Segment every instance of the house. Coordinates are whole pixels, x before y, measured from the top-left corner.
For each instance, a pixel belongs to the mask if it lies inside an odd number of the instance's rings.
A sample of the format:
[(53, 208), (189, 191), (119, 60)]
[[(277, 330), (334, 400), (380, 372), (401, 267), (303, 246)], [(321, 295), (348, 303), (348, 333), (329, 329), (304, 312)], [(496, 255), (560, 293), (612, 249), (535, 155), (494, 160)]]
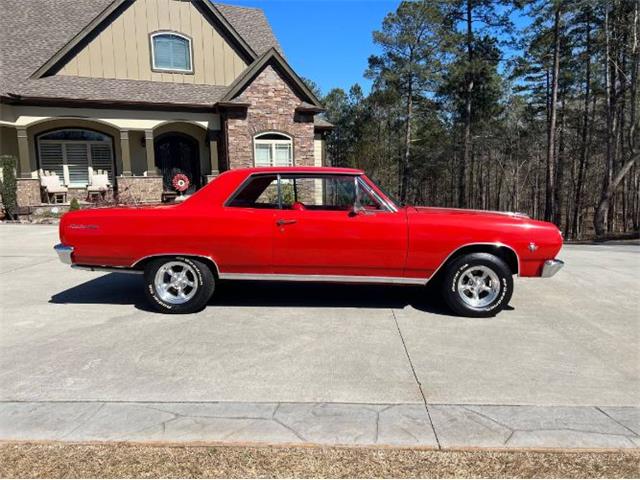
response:
[(167, 192), (175, 192), (172, 182), (178, 172), (188, 176), (191, 193), (223, 171), (239, 167), (277, 165), (322, 165), (324, 135), (332, 126), (316, 116), (323, 110), (319, 100), (290, 66), (262, 11), (201, 0), (3, 0), (0, 6), (1, 77), (0, 82), (0, 153), (18, 157), (18, 205), (41, 204), (41, 175), (56, 173), (72, 197), (84, 200), (95, 173), (107, 174), (118, 195), (139, 202), (159, 202)]

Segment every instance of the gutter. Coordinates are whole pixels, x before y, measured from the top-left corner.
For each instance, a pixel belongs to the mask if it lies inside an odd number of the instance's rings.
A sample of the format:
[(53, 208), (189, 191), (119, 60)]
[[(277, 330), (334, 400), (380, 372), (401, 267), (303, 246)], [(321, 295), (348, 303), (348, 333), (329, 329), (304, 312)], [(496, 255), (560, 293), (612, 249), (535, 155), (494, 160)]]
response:
[(194, 104), (180, 103), (158, 102), (152, 103), (148, 102), (136, 101), (94, 100), (62, 98), (58, 97), (47, 97), (27, 96), (10, 93), (4, 95), (0, 95), (0, 103), (28, 105), (35, 106), (80, 106), (89, 108), (94, 107), (99, 108), (143, 107), (149, 110), (193, 111), (197, 111), (210, 112), (215, 110), (215, 104)]

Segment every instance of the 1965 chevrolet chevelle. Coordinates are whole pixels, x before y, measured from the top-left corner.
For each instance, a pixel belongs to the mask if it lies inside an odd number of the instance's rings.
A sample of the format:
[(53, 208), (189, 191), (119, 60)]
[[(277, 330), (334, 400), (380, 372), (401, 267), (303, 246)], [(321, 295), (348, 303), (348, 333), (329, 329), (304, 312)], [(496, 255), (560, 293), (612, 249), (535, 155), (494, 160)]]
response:
[(60, 224), (60, 244), (55, 247), (62, 261), (76, 268), (144, 273), (147, 297), (158, 310), (168, 313), (188, 313), (202, 309), (213, 294), (217, 281), (241, 279), (422, 285), (437, 279), (448, 305), (458, 314), (477, 317), (493, 316), (508, 304), (513, 290), (513, 274), (528, 277), (551, 277), (564, 265), (554, 258), (562, 246), (562, 234), (553, 224), (531, 220), (526, 215), (481, 211), (399, 206), (359, 170), (315, 167), (286, 167), (233, 170), (226, 172), (182, 203), (169, 206), (92, 209), (64, 214)]

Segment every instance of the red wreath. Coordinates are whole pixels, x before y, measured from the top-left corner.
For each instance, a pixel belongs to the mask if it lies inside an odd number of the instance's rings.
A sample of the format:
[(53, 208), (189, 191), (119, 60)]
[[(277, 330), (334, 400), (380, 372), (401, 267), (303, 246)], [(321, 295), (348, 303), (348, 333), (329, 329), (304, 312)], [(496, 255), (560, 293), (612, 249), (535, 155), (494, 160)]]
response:
[(189, 187), (190, 183), (189, 179), (186, 175), (182, 174), (177, 174), (173, 177), (172, 182), (172, 184), (175, 189), (179, 192), (185, 192)]

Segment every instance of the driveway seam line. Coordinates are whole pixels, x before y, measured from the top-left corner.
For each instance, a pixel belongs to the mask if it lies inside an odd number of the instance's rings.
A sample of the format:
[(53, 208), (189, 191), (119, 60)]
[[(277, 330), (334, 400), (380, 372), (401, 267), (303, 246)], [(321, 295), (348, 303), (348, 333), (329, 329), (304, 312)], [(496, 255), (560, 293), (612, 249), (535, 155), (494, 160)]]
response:
[(601, 413), (617, 424), (621, 426), (630, 432), (636, 437), (640, 437), (640, 434), (639, 434), (629, 427), (621, 422), (615, 419), (599, 406), (595, 406), (594, 408)]
[(0, 275), (4, 275), (10, 273), (20, 270), (26, 269), (45, 264), (45, 263), (49, 263), (55, 260), (55, 259), (50, 258), (41, 262), (35, 263), (34, 263), (24, 266), (14, 268), (6, 271), (0, 272)]
[(395, 313), (394, 309), (390, 309), (402, 344), (411, 369), (412, 373), (417, 384), (422, 397), (425, 409), (435, 438), (438, 450), (442, 450), (442, 446), (441, 446), (429, 408), (427, 400), (423, 390), (422, 385), (417, 375), (416, 371), (409, 353)]

